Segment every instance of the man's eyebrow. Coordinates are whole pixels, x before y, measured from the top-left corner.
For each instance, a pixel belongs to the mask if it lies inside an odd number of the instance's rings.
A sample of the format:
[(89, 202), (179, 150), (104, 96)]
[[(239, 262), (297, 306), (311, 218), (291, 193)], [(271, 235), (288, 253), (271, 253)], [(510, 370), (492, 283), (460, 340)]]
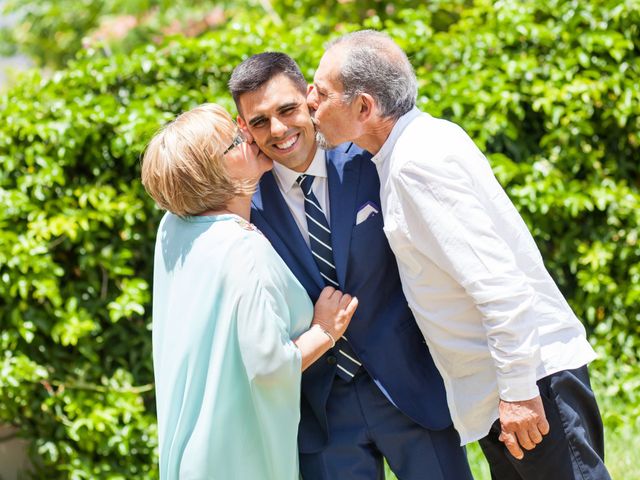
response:
[[(298, 107), (301, 102), (295, 101), (291, 101), (281, 105), (277, 107), (277, 112), (280, 113), (288, 109)], [(248, 123), (251, 126), (253, 126), (260, 121), (264, 120), (267, 118), (264, 114), (260, 114), (250, 119)]]
[(300, 102), (295, 101), (291, 101), (279, 106), (277, 109), (278, 112), (282, 112), (284, 110), (289, 109), (293, 107), (296, 107), (300, 105)]
[(250, 126), (254, 126), (256, 123), (265, 119), (267, 118), (263, 115), (258, 115), (258, 116), (251, 118), (248, 123), (249, 123)]

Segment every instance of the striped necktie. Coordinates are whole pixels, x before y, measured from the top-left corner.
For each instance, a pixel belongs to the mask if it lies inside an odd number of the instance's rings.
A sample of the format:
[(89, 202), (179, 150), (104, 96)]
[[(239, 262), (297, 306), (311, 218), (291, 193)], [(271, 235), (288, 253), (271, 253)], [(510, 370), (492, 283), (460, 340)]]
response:
[[(310, 243), (310, 249), (312, 254), (326, 285), (339, 288), (331, 243), (331, 231), (325, 215), (316, 196), (312, 190), (314, 176), (304, 174), (299, 176), (296, 181), (302, 190), (305, 200), (304, 204)], [(337, 368), (336, 372), (343, 380), (350, 381), (355, 375), (361, 365), (355, 353), (344, 336), (336, 342), (337, 354)]]

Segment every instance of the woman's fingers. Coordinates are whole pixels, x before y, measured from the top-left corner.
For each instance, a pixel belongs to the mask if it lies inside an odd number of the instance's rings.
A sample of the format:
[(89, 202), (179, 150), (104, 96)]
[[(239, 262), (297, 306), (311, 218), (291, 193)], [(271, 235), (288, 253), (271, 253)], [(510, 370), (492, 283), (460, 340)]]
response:
[(322, 299), (328, 299), (332, 297), (332, 296), (336, 291), (336, 289), (330, 286), (326, 286), (321, 292), (319, 298)]
[(349, 318), (352, 317), (356, 310), (358, 306), (359, 302), (357, 297), (352, 297), (344, 310), (345, 310), (346, 316), (347, 314)]
[(350, 303), (352, 298), (351, 295), (347, 294), (343, 294), (339, 301), (339, 306), (341, 309), (345, 309), (349, 303)]

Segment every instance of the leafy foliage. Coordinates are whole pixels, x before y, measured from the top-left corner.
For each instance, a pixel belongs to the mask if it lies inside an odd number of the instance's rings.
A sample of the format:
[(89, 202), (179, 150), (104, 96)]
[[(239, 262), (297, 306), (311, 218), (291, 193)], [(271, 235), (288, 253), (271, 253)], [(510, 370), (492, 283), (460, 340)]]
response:
[[(108, 52), (129, 52), (137, 46), (152, 42), (157, 44), (163, 37), (178, 34), (196, 36), (223, 23), (227, 6), (229, 11), (228, 16), (232, 16), (235, 9), (232, 1), (196, 0), (60, 0), (53, 1), (31, 0), (5, 0), (0, 7), (0, 12), (11, 15), (16, 23), (10, 22), (0, 29), (0, 53), (11, 54), (19, 50), (33, 58), (38, 65), (59, 68), (74, 58), (81, 49), (104, 49)], [(240, 7), (259, 8), (252, 0), (240, 1)]]
[(34, 71), (2, 98), (0, 144), (0, 268), (0, 422), (13, 423), (33, 444), (37, 478), (108, 479), (157, 478), (157, 449), (150, 342), (150, 285), (155, 232), (160, 215), (139, 183), (139, 157), (152, 133), (175, 114), (208, 100), (233, 108), (225, 85), (234, 66), (250, 54), (266, 50), (283, 50), (298, 59), (305, 75), (311, 78), (325, 42), (334, 35), (365, 26), (387, 30), (409, 54), (420, 81), (419, 103), (423, 109), (461, 124), (489, 155), (494, 170), (530, 226), (554, 277), (587, 327), (591, 340), (602, 356), (591, 371), (600, 389), (628, 406), (627, 411), (603, 408), (607, 424), (615, 428), (638, 418), (640, 410), (638, 363), (640, 354), (640, 246), (638, 242), (640, 209), (640, 90), (640, 2), (605, 0), (586, 2), (552, 0), (545, 2), (433, 1), (418, 7), (389, 10), (379, 5), (371, 12), (340, 4), (318, 16), (300, 14), (307, 4), (320, 10), (325, 3), (287, 0), (272, 3), (278, 16), (257, 9), (239, 10), (229, 22), (198, 38), (173, 37), (160, 46), (148, 45), (125, 55), (91, 51), (45, 81)]

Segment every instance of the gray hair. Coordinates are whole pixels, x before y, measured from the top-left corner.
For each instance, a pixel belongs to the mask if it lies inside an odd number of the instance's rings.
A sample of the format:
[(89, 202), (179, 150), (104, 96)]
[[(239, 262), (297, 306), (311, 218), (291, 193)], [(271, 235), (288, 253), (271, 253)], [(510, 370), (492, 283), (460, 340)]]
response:
[(415, 106), (417, 95), (417, 80), (413, 69), (406, 55), (402, 50), (387, 34), (372, 30), (362, 30), (339, 37), (328, 44), (327, 50), (338, 45), (346, 49), (346, 55), (339, 76), (344, 89), (344, 102), (351, 103), (358, 94), (367, 93), (375, 99), (383, 117), (399, 118)]

